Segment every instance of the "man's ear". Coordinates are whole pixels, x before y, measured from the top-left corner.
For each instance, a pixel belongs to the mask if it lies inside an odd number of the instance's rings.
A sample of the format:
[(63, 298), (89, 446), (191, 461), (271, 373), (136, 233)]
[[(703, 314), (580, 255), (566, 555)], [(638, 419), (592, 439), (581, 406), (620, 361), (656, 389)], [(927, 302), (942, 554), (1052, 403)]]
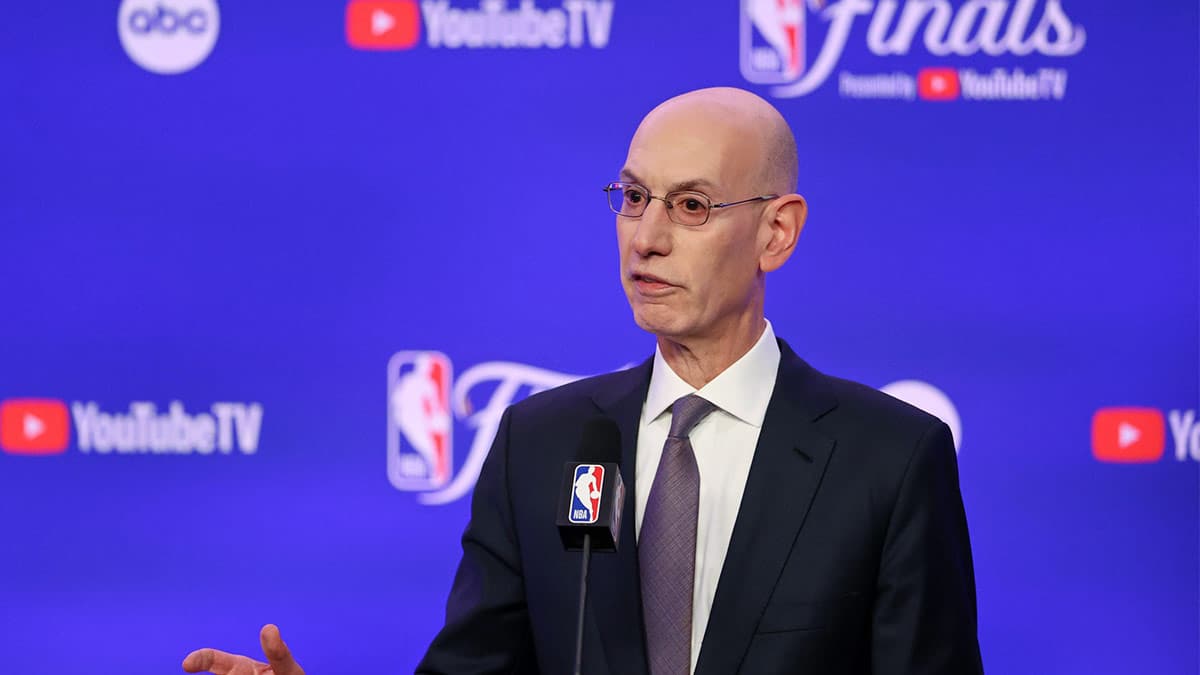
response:
[(764, 215), (769, 233), (769, 238), (760, 257), (760, 269), (764, 272), (770, 272), (779, 268), (790, 258), (806, 220), (808, 212), (806, 199), (798, 194), (788, 194), (773, 200)]

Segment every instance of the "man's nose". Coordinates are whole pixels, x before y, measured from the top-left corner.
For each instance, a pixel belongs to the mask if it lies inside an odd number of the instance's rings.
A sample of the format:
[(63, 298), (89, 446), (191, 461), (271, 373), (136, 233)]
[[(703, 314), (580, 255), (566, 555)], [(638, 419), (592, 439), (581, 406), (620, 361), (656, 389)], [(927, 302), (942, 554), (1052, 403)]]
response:
[(665, 201), (658, 198), (652, 198), (640, 218), (638, 218), (633, 243), (636, 252), (643, 257), (654, 255), (665, 255), (670, 252), (672, 231), (674, 225), (669, 216), (669, 206)]

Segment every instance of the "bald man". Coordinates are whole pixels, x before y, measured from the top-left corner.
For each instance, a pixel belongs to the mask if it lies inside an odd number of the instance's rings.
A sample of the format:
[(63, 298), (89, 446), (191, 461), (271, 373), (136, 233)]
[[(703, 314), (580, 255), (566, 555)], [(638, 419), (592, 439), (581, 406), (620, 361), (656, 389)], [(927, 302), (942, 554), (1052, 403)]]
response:
[(656, 354), (638, 367), (581, 381), (528, 398), (507, 410), (473, 496), (472, 517), (463, 536), (463, 557), (450, 595), (446, 622), (417, 671), (421, 673), (569, 673), (572, 669), (578, 554), (564, 553), (555, 528), (555, 485), (586, 420), (602, 414), (618, 422), (624, 444), (621, 465), (628, 496), (619, 552), (593, 557), (584, 639), (584, 673), (591, 675), (937, 674), (966, 675), (982, 672), (977, 637), (973, 568), (951, 434), (940, 420), (870, 388), (818, 373), (775, 336), (763, 313), (766, 276), (789, 260), (805, 221), (808, 206), (797, 193), (796, 144), (785, 120), (769, 103), (748, 92), (720, 87), (683, 94), (656, 107), (638, 126), (617, 181), (605, 187), (616, 221), (621, 280), (637, 324), (657, 337)]
[[(556, 528), (556, 486), (584, 425), (599, 414), (615, 420), (622, 434), (621, 472), (627, 489), (619, 552), (593, 557), (584, 632), (583, 672), (589, 675), (840, 675), (969, 675), (982, 672), (977, 638), (973, 568), (950, 431), (940, 420), (870, 388), (821, 374), (798, 357), (763, 317), (766, 276), (789, 260), (807, 216), (807, 202), (796, 193), (797, 165), (794, 136), (777, 110), (750, 92), (719, 87), (687, 93), (658, 105), (639, 125), (617, 180), (604, 188), (616, 220), (621, 280), (637, 324), (657, 338), (656, 354), (635, 368), (580, 381), (530, 397), (507, 409), (477, 483), (444, 625), (417, 670), (426, 674), (507, 673), (557, 675), (573, 671), (579, 554), (564, 552)], [(264, 651), (282, 660), (275, 675), (299, 672), (271, 626), (263, 634)], [(188, 668), (235, 657), (204, 649), (189, 656)]]

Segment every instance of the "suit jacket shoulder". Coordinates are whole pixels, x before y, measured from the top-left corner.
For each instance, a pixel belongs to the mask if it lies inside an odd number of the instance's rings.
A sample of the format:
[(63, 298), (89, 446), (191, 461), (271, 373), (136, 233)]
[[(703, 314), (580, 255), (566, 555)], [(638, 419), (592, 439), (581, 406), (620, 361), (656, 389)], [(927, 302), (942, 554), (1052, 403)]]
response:
[(616, 392), (631, 390), (639, 386), (647, 386), (652, 360), (648, 360), (630, 368), (579, 379), (557, 387), (536, 393), (512, 405), (510, 411), (515, 423), (518, 419), (525, 423), (554, 424), (564, 416), (572, 418), (582, 414), (598, 414), (597, 403), (602, 403)]
[(836, 436), (839, 441), (839, 449), (854, 455), (853, 461), (879, 466), (898, 478), (922, 439), (944, 424), (936, 417), (912, 405), (883, 392), (859, 383), (831, 376), (825, 376), (838, 402), (837, 407), (818, 423), (818, 427)]

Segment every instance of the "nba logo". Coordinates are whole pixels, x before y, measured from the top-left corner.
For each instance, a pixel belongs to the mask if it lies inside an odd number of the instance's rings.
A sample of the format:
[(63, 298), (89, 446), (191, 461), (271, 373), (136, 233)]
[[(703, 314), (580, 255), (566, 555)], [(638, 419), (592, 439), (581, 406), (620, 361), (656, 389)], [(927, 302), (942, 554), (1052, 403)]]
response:
[(571, 523), (588, 524), (596, 522), (602, 493), (604, 468), (600, 465), (588, 464), (582, 464), (576, 467), (571, 505), (568, 518)]
[(742, 0), (740, 27), (740, 70), (747, 81), (760, 84), (780, 84), (793, 82), (799, 79), (805, 68), (805, 11), (804, 0)]
[(451, 478), (452, 464), (450, 392), (452, 380), (452, 368), (449, 359), (442, 353), (430, 351), (404, 351), (393, 354), (388, 364), (388, 477), (393, 486), (401, 490), (425, 491), (440, 488)]

